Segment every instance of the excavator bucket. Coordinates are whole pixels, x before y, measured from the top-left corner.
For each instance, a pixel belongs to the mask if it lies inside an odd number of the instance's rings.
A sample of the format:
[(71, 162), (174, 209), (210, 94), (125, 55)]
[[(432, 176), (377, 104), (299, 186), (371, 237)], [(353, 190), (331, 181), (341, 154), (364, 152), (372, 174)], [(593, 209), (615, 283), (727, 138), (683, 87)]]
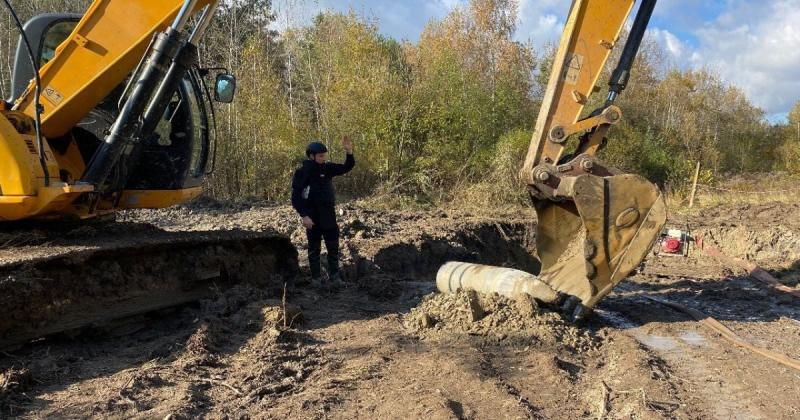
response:
[(607, 177), (588, 175), (578, 177), (575, 183), (573, 201), (541, 202), (536, 206), (537, 220), (537, 252), (543, 266), (538, 278), (557, 291), (578, 298), (585, 307), (592, 307), (616, 285), (641, 263), (657, 238), (666, 221), (666, 206), (661, 193), (655, 186), (640, 176), (626, 174)]
[[(584, 108), (593, 92), (598, 90), (596, 85), (634, 5), (634, 0), (574, 0), (562, 36), (521, 176), (528, 186), (538, 218), (536, 244), (542, 268), (533, 285), (521, 284), (534, 281), (509, 273), (507, 277), (514, 279), (514, 287), (499, 283), (496, 292), (508, 295), (520, 290), (536, 291), (530, 294), (539, 300), (560, 302), (564, 311), (574, 319), (581, 318), (643, 261), (666, 223), (666, 205), (659, 189), (641, 176), (626, 174), (607, 165), (595, 156), (605, 143), (608, 129), (622, 119), (622, 110), (612, 104), (626, 86), (631, 68), (655, 4), (655, 0), (642, 0), (618, 63), (609, 80), (609, 92), (605, 103), (587, 115), (583, 115)], [(473, 285), (472, 273), (485, 273), (485, 270), (447, 264), (440, 272), (437, 280), (442, 291), (451, 291), (459, 285)], [(541, 283), (547, 284), (555, 293), (542, 292)], [(573, 145), (572, 153), (565, 155), (566, 147)]]
[(537, 253), (542, 265), (541, 270), (536, 276), (525, 275), (517, 270), (501, 267), (487, 267), (474, 264), (452, 262), (443, 266), (437, 275), (437, 286), (441, 292), (447, 293), (462, 289), (470, 289), (486, 293), (496, 293), (513, 298), (522, 292), (547, 303), (560, 302), (567, 315), (576, 320), (581, 318), (643, 261), (661, 232), (666, 221), (666, 208), (664, 199), (657, 187), (638, 175), (622, 174), (605, 177), (587, 175), (576, 177), (573, 187), (574, 194), (571, 200), (552, 201), (542, 200), (536, 202), (537, 223), (536, 238)]

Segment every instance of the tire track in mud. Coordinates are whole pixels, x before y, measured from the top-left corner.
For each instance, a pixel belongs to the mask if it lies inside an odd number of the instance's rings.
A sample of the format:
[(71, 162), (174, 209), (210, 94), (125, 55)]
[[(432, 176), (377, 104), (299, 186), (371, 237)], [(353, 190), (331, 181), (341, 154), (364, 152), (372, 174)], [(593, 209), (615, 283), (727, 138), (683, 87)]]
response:
[[(594, 314), (621, 333), (630, 336), (643, 346), (648, 352), (674, 370), (681, 369), (681, 376), (671, 375), (669, 382), (672, 387), (677, 390), (681, 385), (694, 384), (707, 373), (705, 365), (699, 362), (693, 357), (685, 353), (691, 349), (680, 344), (680, 340), (668, 333), (654, 334), (654, 327), (646, 328), (641, 324), (615, 311), (604, 309), (596, 309)], [(745, 405), (732, 403), (728, 408), (728, 414), (736, 412), (740, 413), (748, 411)], [(692, 363), (684, 372), (681, 368), (686, 365), (687, 361)], [(672, 378), (679, 379), (683, 384), (676, 383)]]
[[(658, 296), (696, 309), (719, 320), (743, 339), (759, 346), (797, 358), (797, 342), (800, 338), (800, 313), (792, 297), (769, 289), (749, 277), (748, 273), (692, 249), (688, 258), (655, 258), (648, 262), (647, 269), (616, 289), (600, 306), (611, 311), (604, 314), (607, 321), (638, 340), (669, 363), (691, 390), (692, 403), (705, 409), (709, 416), (720, 418), (796, 418), (800, 413), (800, 403), (790, 396), (800, 389), (800, 376), (789, 368), (732, 344), (716, 334), (705, 329), (681, 312), (641, 299), (647, 295)], [(703, 215), (688, 217), (694, 232), (730, 255), (744, 258), (756, 264), (763, 264), (791, 288), (796, 282), (800, 258), (799, 237), (800, 221), (796, 212), (787, 212), (778, 205), (745, 206), (738, 213), (722, 207), (705, 211)]]

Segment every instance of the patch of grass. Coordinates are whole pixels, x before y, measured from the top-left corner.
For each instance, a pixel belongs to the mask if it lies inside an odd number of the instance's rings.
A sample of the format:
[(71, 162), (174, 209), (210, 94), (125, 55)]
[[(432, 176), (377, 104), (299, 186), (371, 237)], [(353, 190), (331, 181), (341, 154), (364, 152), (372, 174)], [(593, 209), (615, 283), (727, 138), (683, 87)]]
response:
[(671, 212), (681, 214), (696, 214), (707, 208), (722, 205), (778, 203), (796, 203), (800, 192), (800, 179), (786, 174), (753, 174), (733, 177), (726, 180), (709, 185), (699, 185), (694, 202), (694, 207), (688, 208), (690, 187), (673, 190), (667, 197), (668, 208)]

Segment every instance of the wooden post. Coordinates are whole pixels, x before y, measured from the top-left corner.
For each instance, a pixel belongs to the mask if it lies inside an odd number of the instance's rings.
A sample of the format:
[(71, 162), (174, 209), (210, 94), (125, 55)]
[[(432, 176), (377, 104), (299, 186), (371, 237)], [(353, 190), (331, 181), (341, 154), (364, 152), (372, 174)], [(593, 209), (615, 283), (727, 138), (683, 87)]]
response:
[(696, 165), (695, 173), (694, 175), (693, 184), (690, 196), (689, 205), (690, 208), (693, 207), (696, 192), (699, 175), (700, 169), (700, 161), (698, 161)]

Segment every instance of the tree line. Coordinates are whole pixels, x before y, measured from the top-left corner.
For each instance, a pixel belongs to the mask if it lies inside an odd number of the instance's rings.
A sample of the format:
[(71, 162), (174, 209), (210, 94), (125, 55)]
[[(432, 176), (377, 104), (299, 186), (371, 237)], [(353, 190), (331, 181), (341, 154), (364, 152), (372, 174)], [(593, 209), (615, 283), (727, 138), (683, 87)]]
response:
[[(445, 18), (428, 22), (417, 42), (401, 41), (380, 34), (379, 23), (354, 13), (322, 12), (306, 25), (274, 31), (275, 18), (270, 0), (233, 0), (223, 2), (200, 50), (201, 65), (224, 65), (237, 75), (239, 83), (235, 103), (218, 107), (218, 142), (216, 172), (206, 181), (210, 195), (220, 198), (254, 196), (272, 200), (285, 200), (289, 193), (289, 180), (309, 140), (327, 142), (336, 160), (344, 156), (338, 139), (350, 134), (356, 142), (358, 164), (352, 175), (337, 181), (341, 193), (348, 197), (385, 196), (405, 201), (436, 202), (464, 199), (487, 204), (525, 201), (525, 190), (517, 179), (543, 95), (555, 50), (553, 44), (539, 48), (513, 40), (519, 11), (517, 0), (471, 0), (468, 5), (454, 8)], [(800, 175), (800, 101), (783, 124), (766, 123), (764, 112), (749, 101), (744, 92), (708, 70), (680, 69), (670, 64), (663, 49), (651, 39), (646, 39), (633, 69), (633, 77), (618, 103), (625, 115), (624, 121), (612, 129), (601, 157), (623, 170), (639, 173), (678, 192), (689, 182), (697, 161), (701, 162), (703, 182), (742, 173), (784, 171)], [(0, 22), (0, 87), (8, 98), (11, 57), (17, 35), (8, 18)], [(25, 0), (16, 3), (23, 18), (44, 11), (82, 11), (90, 2), (75, 0)], [(613, 56), (603, 77), (607, 80), (615, 60)], [(601, 95), (586, 107), (591, 112)]]

